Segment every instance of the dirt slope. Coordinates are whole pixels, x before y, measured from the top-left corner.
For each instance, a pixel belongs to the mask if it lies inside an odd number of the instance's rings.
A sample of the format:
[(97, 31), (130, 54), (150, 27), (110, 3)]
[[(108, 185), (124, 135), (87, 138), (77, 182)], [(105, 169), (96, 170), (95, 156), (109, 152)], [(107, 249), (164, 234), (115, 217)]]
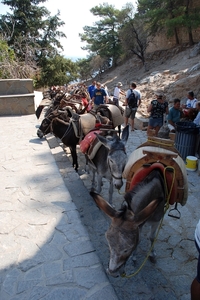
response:
[(167, 101), (169, 101), (169, 105), (172, 105), (173, 99), (178, 97), (184, 103), (187, 98), (187, 93), (190, 89), (194, 91), (196, 98), (200, 100), (200, 42), (194, 46), (182, 48), (178, 47), (170, 50), (156, 52), (149, 55), (147, 59), (147, 65), (148, 71), (145, 71), (143, 66), (139, 60), (134, 58), (130, 59), (121, 65), (114, 69), (110, 69), (109, 72), (106, 72), (98, 79), (101, 83), (106, 85), (110, 94), (113, 93), (114, 88), (118, 81), (123, 82), (123, 90), (126, 91), (129, 87), (131, 81), (137, 82), (137, 87), (140, 91), (142, 95), (142, 105), (139, 111), (143, 117), (148, 117), (146, 110), (148, 104), (154, 97), (154, 93), (157, 89), (163, 91)]

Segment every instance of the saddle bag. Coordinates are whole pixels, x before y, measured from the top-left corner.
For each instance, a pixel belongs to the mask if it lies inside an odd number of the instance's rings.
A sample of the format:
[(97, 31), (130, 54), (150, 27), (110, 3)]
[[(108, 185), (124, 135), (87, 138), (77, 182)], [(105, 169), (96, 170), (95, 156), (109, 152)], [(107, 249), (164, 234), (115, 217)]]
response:
[(99, 134), (102, 132), (99, 130), (95, 131), (92, 131), (88, 133), (80, 143), (79, 146), (80, 144), (80, 151), (84, 154), (86, 154), (90, 146), (96, 138), (96, 137), (95, 133)]

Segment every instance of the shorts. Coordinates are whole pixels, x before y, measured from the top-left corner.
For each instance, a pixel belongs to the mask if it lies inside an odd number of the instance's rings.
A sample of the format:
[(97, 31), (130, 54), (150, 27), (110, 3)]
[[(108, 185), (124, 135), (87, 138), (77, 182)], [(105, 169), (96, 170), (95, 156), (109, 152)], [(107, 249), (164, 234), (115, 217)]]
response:
[(200, 284), (200, 249), (197, 244), (195, 240), (196, 247), (199, 253), (197, 267), (197, 274), (196, 279)]
[(137, 108), (134, 108), (132, 109), (126, 106), (125, 111), (125, 117), (128, 118), (134, 119), (137, 111)]
[(154, 127), (152, 128), (159, 126), (160, 128), (163, 124), (163, 118), (149, 118), (149, 126)]
[(114, 105), (119, 106), (119, 99), (113, 97), (113, 104), (116, 104)]

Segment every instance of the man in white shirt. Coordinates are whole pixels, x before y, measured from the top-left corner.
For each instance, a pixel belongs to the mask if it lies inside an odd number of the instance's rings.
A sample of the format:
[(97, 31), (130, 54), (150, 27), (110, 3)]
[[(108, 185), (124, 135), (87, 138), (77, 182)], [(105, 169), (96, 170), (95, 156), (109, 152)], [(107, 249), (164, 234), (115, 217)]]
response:
[(121, 87), (122, 87), (122, 83), (120, 82), (118, 82), (118, 83), (114, 90), (113, 99), (113, 103), (118, 106), (119, 106), (119, 104), (120, 94), (124, 95), (124, 92), (122, 92)]

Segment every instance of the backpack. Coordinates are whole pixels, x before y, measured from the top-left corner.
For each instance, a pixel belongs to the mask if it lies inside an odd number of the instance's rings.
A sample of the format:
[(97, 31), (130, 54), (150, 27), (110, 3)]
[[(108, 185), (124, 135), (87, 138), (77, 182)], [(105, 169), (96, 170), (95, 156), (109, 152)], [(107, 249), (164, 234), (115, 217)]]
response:
[(133, 108), (137, 108), (137, 98), (133, 90), (131, 89), (130, 88), (131, 92), (131, 93), (128, 98), (128, 106), (132, 109)]

